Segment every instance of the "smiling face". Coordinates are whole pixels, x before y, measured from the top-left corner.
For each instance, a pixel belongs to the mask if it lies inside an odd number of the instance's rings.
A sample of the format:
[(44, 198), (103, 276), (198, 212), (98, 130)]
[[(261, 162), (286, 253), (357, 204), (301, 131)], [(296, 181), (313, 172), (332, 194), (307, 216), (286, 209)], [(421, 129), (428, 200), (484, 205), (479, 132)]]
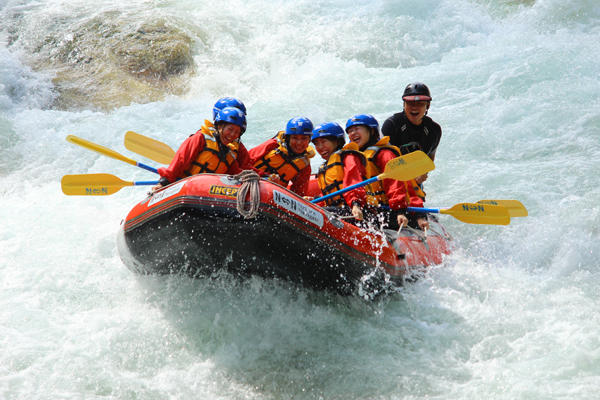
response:
[(222, 144), (227, 145), (231, 143), (239, 138), (241, 134), (241, 130), (240, 126), (233, 124), (229, 123), (220, 124), (217, 128), (220, 134), (220, 140)]
[(310, 135), (294, 134), (295, 135), (290, 135), (289, 140), (289, 146), (292, 151), (297, 154), (301, 154), (305, 152), (308, 147), (310, 143)]
[(337, 140), (332, 138), (322, 137), (320, 138), (316, 138), (313, 142), (316, 150), (324, 160), (328, 160), (331, 155), (337, 150)]
[(404, 110), (407, 117), (410, 122), (415, 125), (419, 125), (421, 124), (426, 113), (429, 107), (430, 101), (404, 101)]
[(364, 125), (355, 125), (350, 127), (349, 127), (347, 131), (349, 139), (353, 142), (358, 144), (359, 148), (361, 149), (369, 143), (370, 137), (370, 131), (368, 127)]

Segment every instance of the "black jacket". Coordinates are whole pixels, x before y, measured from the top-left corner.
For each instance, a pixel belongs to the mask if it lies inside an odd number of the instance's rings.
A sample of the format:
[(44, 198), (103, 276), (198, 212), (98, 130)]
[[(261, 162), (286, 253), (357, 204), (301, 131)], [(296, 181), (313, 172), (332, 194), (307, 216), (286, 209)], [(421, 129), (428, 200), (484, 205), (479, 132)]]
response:
[(418, 149), (413, 145), (417, 143), (421, 150), (424, 152), (433, 160), (441, 138), (442, 133), (440, 125), (427, 116), (424, 117), (422, 124), (418, 126), (414, 125), (409, 121), (404, 112), (400, 112), (395, 114), (387, 119), (382, 126), (382, 135), (390, 137), (390, 144), (400, 147), (404, 154)]

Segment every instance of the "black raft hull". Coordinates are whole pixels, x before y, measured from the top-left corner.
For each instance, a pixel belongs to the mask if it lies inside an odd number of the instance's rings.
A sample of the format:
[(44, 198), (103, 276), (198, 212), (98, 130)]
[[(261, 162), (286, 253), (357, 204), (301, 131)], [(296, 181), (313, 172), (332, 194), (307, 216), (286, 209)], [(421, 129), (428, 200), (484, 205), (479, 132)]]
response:
[(208, 276), (223, 270), (242, 276), (255, 275), (284, 279), (317, 289), (333, 289), (343, 293), (351, 293), (365, 283), (378, 285), (388, 278), (398, 283), (403, 281), (411, 267), (419, 267), (441, 258), (439, 242), (431, 241), (436, 248), (432, 257), (409, 266), (407, 255), (402, 253), (402, 245), (414, 247), (406, 248), (414, 259), (416, 247), (423, 244), (422, 240), (404, 236), (402, 243), (390, 243), (383, 235), (365, 231), (335, 218), (324, 210), (307, 202), (280, 186), (264, 181), (260, 183), (261, 200), (258, 214), (254, 218), (246, 219), (237, 211), (235, 197), (239, 184), (224, 176), (207, 174), (192, 177), (168, 187), (162, 197), (149, 198), (136, 205), (123, 223), (119, 237), (119, 251), (124, 262), (131, 269), (139, 273), (157, 273), (161, 274), (184, 273), (194, 276)]

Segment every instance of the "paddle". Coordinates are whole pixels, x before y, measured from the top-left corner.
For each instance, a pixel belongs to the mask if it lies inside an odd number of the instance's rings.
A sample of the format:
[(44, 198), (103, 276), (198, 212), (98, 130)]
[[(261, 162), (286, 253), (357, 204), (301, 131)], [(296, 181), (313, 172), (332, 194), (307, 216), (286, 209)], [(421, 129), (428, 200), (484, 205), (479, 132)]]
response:
[(510, 222), (510, 217), (508, 209), (502, 206), (477, 203), (459, 203), (448, 209), (412, 207), (407, 207), (405, 211), (420, 213), (434, 213), (447, 214), (451, 215), (462, 222), (474, 224), (508, 225)]
[(516, 200), (503, 200), (494, 199), (490, 200), (481, 200), (476, 203), (484, 204), (497, 205), (507, 208), (508, 211), (511, 218), (516, 217), (524, 217), (528, 216), (528, 212), (524, 205), (520, 201)]
[(125, 135), (124, 142), (125, 147), (129, 150), (157, 162), (164, 164), (169, 164), (173, 158), (175, 151), (170, 147), (164, 143), (129, 130)]
[(123, 161), (127, 163), (147, 170), (155, 173), (159, 173), (156, 169), (152, 167), (129, 158), (117, 152), (100, 145), (78, 137), (73, 135), (68, 135), (65, 140), (88, 149), (118, 160)]
[(106, 174), (82, 174), (78, 175), (64, 175), (61, 181), (62, 192), (67, 195), (110, 195), (115, 193), (125, 186), (150, 185), (154, 185), (158, 183), (157, 181), (143, 181), (131, 182), (122, 180), (114, 175)]
[(405, 155), (397, 157), (389, 161), (386, 165), (383, 173), (359, 183), (349, 186), (345, 188), (321, 197), (312, 200), (311, 203), (317, 203), (338, 195), (342, 194), (360, 187), (365, 186), (378, 180), (389, 179), (393, 179), (403, 181), (407, 181), (430, 171), (436, 167), (433, 162), (423, 151), (416, 151)]
[[(125, 147), (131, 151), (160, 163), (169, 164), (175, 152), (167, 145), (163, 143), (132, 131), (128, 131), (125, 136)], [(503, 206), (507, 209), (510, 217), (523, 217), (528, 215), (527, 209), (517, 200), (481, 200), (477, 203), (484, 204)], [(371, 183), (372, 181), (367, 183), (363, 182), (328, 195), (332, 197)], [(324, 196), (311, 201), (314, 203), (324, 200), (329, 197)], [(406, 180), (415, 178), (411, 177)]]

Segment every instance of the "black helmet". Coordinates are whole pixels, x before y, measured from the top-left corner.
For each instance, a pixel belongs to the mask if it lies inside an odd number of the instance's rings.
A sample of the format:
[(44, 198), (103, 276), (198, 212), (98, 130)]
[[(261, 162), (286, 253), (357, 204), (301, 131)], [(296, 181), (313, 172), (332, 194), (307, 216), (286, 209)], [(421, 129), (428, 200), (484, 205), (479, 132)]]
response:
[(407, 85), (404, 91), (402, 98), (405, 101), (430, 101), (432, 100), (429, 89), (424, 83), (418, 82), (414, 82), (416, 83), (411, 83)]

